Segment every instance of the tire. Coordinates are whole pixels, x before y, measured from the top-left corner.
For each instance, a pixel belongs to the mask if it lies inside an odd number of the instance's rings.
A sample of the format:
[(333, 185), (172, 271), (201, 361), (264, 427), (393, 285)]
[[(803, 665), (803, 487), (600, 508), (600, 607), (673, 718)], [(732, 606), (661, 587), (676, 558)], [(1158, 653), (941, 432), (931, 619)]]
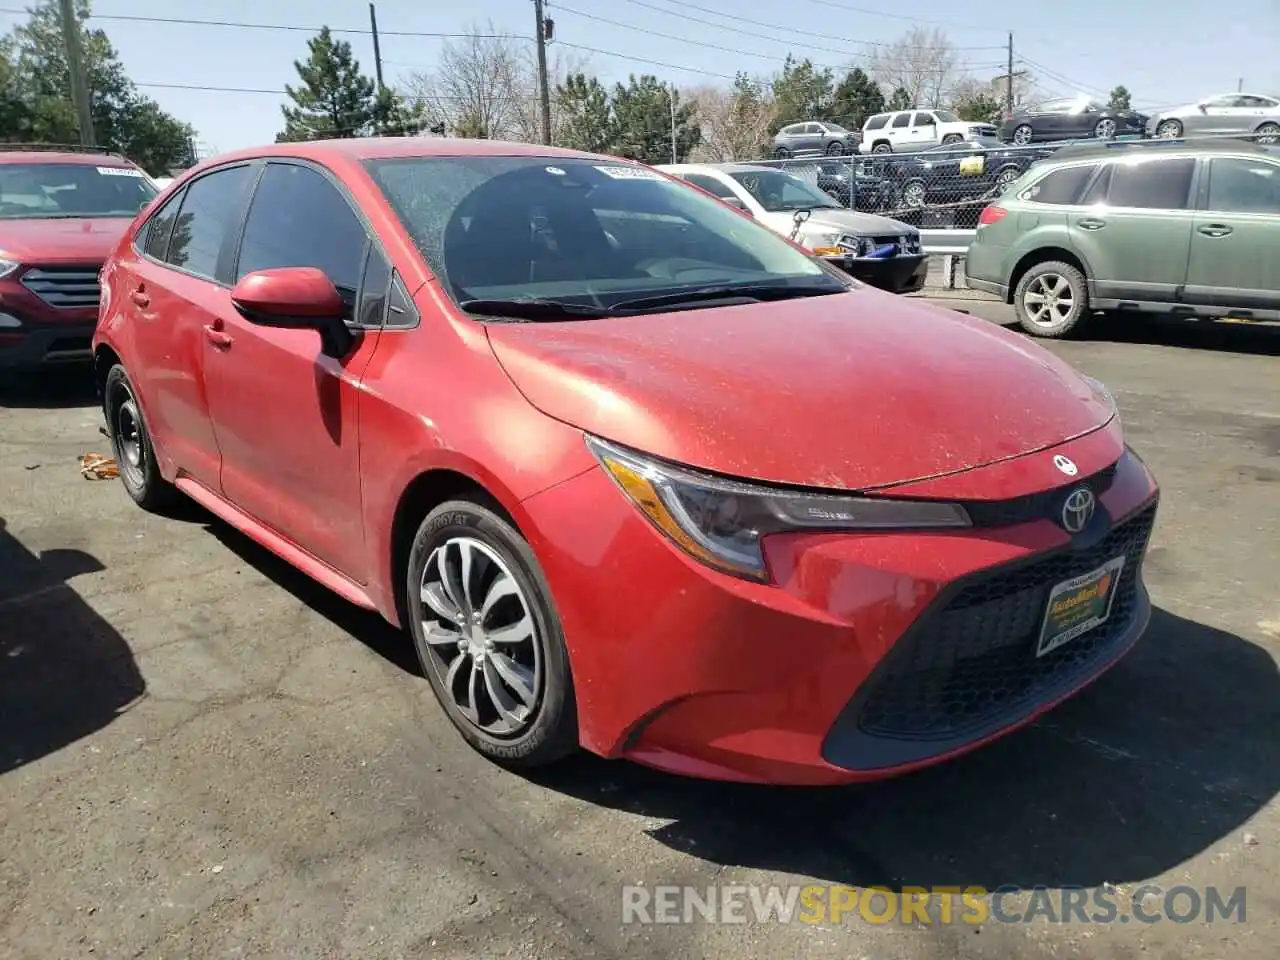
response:
[[(1076, 267), (1064, 262), (1052, 261), (1034, 265), (1021, 277), (1015, 289), (1014, 306), (1022, 329), (1034, 336), (1046, 338), (1062, 338), (1073, 330), (1088, 313), (1088, 292), (1086, 278)], [(1056, 291), (1056, 297), (1048, 308), (1048, 313), (1036, 312), (1034, 305), (1036, 297), (1054, 296), (1050, 291)], [(1065, 312), (1056, 308), (1069, 293), (1069, 305)]]
[(1180, 138), (1183, 134), (1183, 124), (1179, 121), (1175, 119), (1162, 120), (1157, 126), (1156, 131), (1156, 137), (1166, 139), (1175, 139)]
[(892, 148), (890, 143), (886, 141), (878, 141), (873, 146), (872, 153), (879, 154), (887, 154), (892, 152)]
[(1260, 144), (1275, 144), (1280, 137), (1280, 124), (1269, 122), (1261, 125), (1255, 130), (1256, 138), (1256, 142)]
[(1111, 139), (1117, 134), (1117, 126), (1115, 121), (1109, 118), (1103, 118), (1095, 125), (1094, 132), (1094, 136), (1099, 139)]
[(833, 141), (826, 148), (826, 155), (831, 156), (842, 156), (846, 152), (844, 144), (838, 141)]
[(122, 364), (116, 363), (108, 372), (103, 387), (103, 410), (114, 456), (123, 487), (137, 505), (150, 512), (163, 512), (178, 500), (179, 492), (161, 476), (152, 440), (133, 387)]
[(913, 180), (904, 184), (901, 193), (901, 203), (904, 208), (914, 209), (921, 209), (926, 205), (927, 197), (927, 186), (923, 180)]
[(944, 136), (941, 142), (942, 145), (949, 145), (961, 142), (964, 138), (958, 134), (949, 134)]
[(1022, 168), (1015, 166), (1009, 166), (1000, 170), (996, 176), (995, 185), (997, 191), (997, 195), (1001, 195), (1022, 175)]
[(790, 158), (790, 153), (787, 149), (779, 147), (774, 152), (774, 159), (783, 160)]
[(1032, 127), (1027, 124), (1021, 124), (1014, 129), (1012, 137), (1012, 143), (1022, 146), (1029, 145), (1032, 141), (1034, 135)]
[[(550, 764), (576, 751), (579, 745), (576, 701), (567, 651), (548, 586), (529, 544), (509, 522), (477, 501), (459, 500), (443, 503), (428, 514), (416, 533), (406, 572), (406, 612), (420, 664), (443, 710), (464, 738), (480, 755), (509, 768), (531, 768)], [(492, 606), (482, 621), (478, 612), (468, 622), (441, 615), (453, 611), (469, 612), (488, 598)], [(463, 553), (469, 553), (470, 582), (463, 588), (460, 575)], [(528, 632), (506, 630), (506, 640), (494, 640), (505, 627), (527, 621)], [(464, 594), (455, 602), (443, 586), (447, 576), (452, 591)]]

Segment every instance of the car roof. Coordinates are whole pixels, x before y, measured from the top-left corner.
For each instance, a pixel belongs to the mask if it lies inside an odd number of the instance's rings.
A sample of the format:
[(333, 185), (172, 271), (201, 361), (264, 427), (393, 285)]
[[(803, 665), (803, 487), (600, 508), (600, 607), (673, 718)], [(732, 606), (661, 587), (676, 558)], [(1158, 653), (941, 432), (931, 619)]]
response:
[(74, 164), (90, 166), (135, 167), (131, 162), (120, 156), (106, 153), (90, 154), (78, 152), (49, 150), (0, 150), (0, 164)]
[(1045, 161), (1087, 159), (1099, 159), (1128, 153), (1157, 155), (1177, 155), (1224, 154), (1239, 153), (1275, 156), (1273, 152), (1262, 146), (1245, 141), (1227, 142), (1217, 138), (1194, 138), (1185, 140), (1150, 140), (1114, 141), (1099, 144), (1087, 143), (1067, 145), (1058, 149)]
[(318, 161), (328, 158), (342, 157), (358, 161), (368, 160), (423, 157), (512, 156), (600, 159), (620, 159), (581, 151), (538, 144), (481, 139), (430, 137), (369, 137), (320, 140), (272, 144), (238, 150), (212, 158), (221, 163), (230, 160), (277, 157), (313, 159)]
[(727, 163), (677, 164), (658, 165), (657, 169), (671, 173), (687, 173), (706, 172), (731, 174), (735, 173), (758, 172), (771, 170), (776, 172), (778, 168), (759, 164), (725, 162)]

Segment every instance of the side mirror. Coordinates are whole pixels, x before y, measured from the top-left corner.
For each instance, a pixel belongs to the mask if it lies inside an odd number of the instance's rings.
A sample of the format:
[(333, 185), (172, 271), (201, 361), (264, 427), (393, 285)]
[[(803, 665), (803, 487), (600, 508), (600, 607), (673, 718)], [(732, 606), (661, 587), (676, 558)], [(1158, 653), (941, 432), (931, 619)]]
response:
[(736, 209), (750, 217), (754, 218), (753, 213), (744, 201), (735, 196), (731, 196), (722, 198), (724, 203)]
[(1198, 108), (1201, 113), (1207, 113), (1208, 105), (1205, 101), (1197, 104)]
[(349, 352), (356, 336), (345, 322), (347, 308), (334, 284), (323, 271), (312, 267), (289, 267), (257, 271), (247, 274), (238, 281), (232, 291), (231, 298), (236, 309), (250, 322), (264, 326), (292, 329), (314, 329), (320, 333), (323, 354), (340, 359)]

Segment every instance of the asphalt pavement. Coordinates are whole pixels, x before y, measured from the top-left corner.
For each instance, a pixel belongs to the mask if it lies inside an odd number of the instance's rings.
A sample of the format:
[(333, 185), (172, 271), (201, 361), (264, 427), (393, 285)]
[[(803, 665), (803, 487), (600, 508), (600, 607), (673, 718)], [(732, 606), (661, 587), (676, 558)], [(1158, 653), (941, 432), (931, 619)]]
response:
[[(405, 640), (374, 617), (348, 606), (194, 506), (169, 519), (137, 511), (116, 482), (82, 479), (76, 457), (106, 450), (99, 413), (80, 379), (68, 375), (0, 390), (0, 958), (156, 957), (429, 958), (562, 957), (1043, 958), (1272, 960), (1280, 951), (1280, 678), (1275, 657), (1280, 646), (1280, 329), (1105, 321), (1052, 350), (1113, 388), (1132, 442), (1163, 483), (1163, 500), (1146, 571), (1157, 609), (1147, 637), (1113, 672), (1030, 728), (952, 764), (887, 783), (837, 790), (782, 790), (699, 783), (585, 756), (531, 780), (490, 766), (465, 747), (436, 705)], [(623, 885), (816, 884), (1081, 888), (1126, 894), (1144, 883), (1247, 891), (1244, 922), (875, 924), (855, 914), (838, 923), (622, 923)], [(1008, 308), (969, 299), (953, 305), (1001, 322)]]

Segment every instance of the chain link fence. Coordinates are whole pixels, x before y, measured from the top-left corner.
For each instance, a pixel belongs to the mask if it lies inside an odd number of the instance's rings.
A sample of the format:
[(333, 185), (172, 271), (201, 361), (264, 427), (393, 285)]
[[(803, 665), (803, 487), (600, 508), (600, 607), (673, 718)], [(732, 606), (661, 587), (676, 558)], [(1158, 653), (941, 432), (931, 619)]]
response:
[[(751, 161), (757, 165), (782, 169), (809, 182), (847, 208), (887, 216), (923, 229), (974, 229), (982, 209), (996, 199), (1035, 163), (1080, 140), (1022, 146), (988, 141), (970, 141), (907, 152), (900, 152)], [(1242, 136), (1202, 138), (1222, 141), (1272, 143), (1271, 138)], [(1137, 138), (1118, 138), (1114, 143)], [(1173, 141), (1146, 141), (1153, 144)]]

